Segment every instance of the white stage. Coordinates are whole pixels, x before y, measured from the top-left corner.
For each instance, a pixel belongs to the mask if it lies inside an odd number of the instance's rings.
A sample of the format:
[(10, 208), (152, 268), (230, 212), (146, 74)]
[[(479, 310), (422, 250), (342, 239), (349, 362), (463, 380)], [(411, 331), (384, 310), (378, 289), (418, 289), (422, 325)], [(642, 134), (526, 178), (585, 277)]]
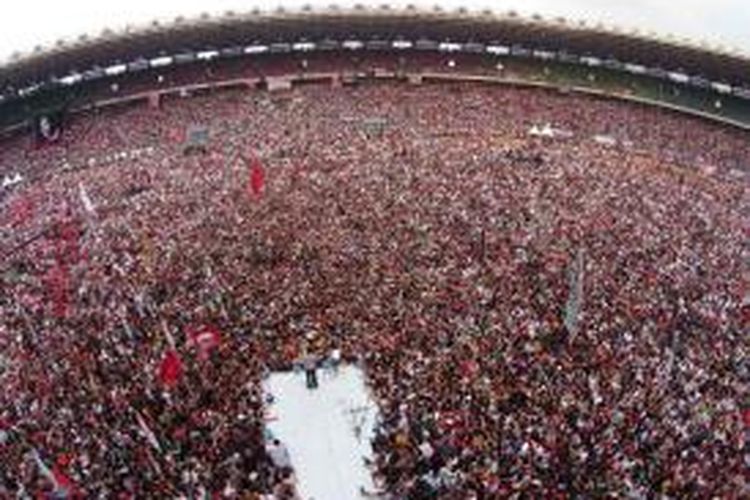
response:
[(273, 373), (264, 384), (265, 393), (272, 395), (275, 400), (269, 405), (267, 429), (288, 448), (297, 481), (298, 492), (303, 500), (342, 500), (366, 498), (360, 491), (373, 492), (374, 488), (371, 475), (363, 460), (373, 456), (369, 440), (373, 437), (377, 410), (366, 388), (362, 371), (354, 366), (341, 366), (337, 374), (322, 370), (318, 370), (319, 388), (312, 390), (306, 389), (304, 372)]

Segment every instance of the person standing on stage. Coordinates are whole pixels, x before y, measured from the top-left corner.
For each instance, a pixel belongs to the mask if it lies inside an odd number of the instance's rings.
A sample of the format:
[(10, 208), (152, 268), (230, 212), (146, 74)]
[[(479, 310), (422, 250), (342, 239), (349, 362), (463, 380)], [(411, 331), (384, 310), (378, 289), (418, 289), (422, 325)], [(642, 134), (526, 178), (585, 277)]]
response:
[(315, 355), (309, 352), (303, 359), (302, 364), (305, 371), (306, 379), (306, 385), (308, 389), (314, 389), (318, 387), (317, 372), (317, 359)]

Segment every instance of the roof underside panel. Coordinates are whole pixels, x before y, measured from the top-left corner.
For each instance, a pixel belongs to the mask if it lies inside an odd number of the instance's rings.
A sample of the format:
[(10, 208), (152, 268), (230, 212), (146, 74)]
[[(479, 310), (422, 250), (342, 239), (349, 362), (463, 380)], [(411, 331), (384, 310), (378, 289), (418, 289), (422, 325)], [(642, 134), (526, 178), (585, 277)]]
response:
[(188, 51), (250, 44), (257, 42), (269, 43), (283, 41), (337, 39), (390, 39), (399, 38), (491, 42), (550, 50), (563, 50), (574, 54), (589, 55), (684, 72), (734, 84), (746, 83), (750, 76), (750, 60), (741, 56), (715, 52), (702, 47), (679, 45), (671, 42), (557, 22), (530, 21), (516, 17), (466, 14), (429, 13), (410, 11), (344, 11), (335, 10), (318, 13), (273, 13), (179, 22), (168, 25), (153, 25), (141, 30), (112, 34), (57, 47), (19, 59), (0, 68), (0, 83), (19, 85), (46, 80), (52, 75), (58, 76), (94, 67)]

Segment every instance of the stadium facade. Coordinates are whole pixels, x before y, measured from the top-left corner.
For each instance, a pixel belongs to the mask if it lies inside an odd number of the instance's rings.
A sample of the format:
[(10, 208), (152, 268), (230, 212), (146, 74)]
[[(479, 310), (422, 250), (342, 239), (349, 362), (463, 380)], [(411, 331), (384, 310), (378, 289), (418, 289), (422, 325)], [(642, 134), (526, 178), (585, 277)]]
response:
[(82, 36), (71, 42), (60, 41), (50, 48), (38, 47), (30, 54), (15, 54), (0, 70), (0, 126), (6, 133), (28, 128), (44, 116), (55, 116), (59, 113), (146, 99), (155, 106), (164, 97), (235, 86), (285, 88), (298, 82), (328, 80), (333, 84), (346, 84), (369, 78), (393, 78), (415, 83), (451, 79), (543, 86), (632, 100), (695, 114), (745, 128), (750, 128), (750, 60), (744, 55), (672, 38), (665, 39), (562, 19), (524, 18), (513, 12), (498, 14), (490, 11), (395, 9), (386, 5), (373, 10), (365, 7), (264, 11), (257, 10), (244, 14), (229, 12), (216, 18), (205, 14), (196, 19), (175, 18), (171, 23), (155, 22), (145, 27), (115, 32), (105, 29), (100, 36)]

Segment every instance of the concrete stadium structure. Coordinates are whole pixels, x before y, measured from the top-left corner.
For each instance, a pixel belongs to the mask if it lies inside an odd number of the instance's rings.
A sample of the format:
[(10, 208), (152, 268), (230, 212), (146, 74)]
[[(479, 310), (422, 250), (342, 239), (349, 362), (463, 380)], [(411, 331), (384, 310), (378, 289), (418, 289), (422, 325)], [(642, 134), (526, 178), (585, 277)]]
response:
[(463, 79), (519, 85), (535, 85), (623, 98), (695, 114), (745, 128), (750, 127), (750, 60), (745, 55), (673, 38), (664, 39), (556, 18), (524, 18), (513, 12), (423, 10), (412, 7), (397, 10), (386, 5), (374, 9), (358, 6), (351, 9), (341, 8), (259, 11), (242, 14), (228, 12), (216, 18), (205, 14), (196, 19), (175, 18), (171, 23), (160, 22), (119, 32), (105, 30), (98, 36), (82, 36), (73, 41), (60, 41), (51, 47), (38, 47), (30, 54), (15, 54), (0, 70), (0, 125), (5, 131), (22, 129), (32, 118), (58, 109), (73, 110), (145, 99), (156, 105), (162, 96), (236, 86), (279, 88), (305, 81), (326, 79), (336, 84), (371, 78), (397, 78), (417, 84), (425, 81)]

